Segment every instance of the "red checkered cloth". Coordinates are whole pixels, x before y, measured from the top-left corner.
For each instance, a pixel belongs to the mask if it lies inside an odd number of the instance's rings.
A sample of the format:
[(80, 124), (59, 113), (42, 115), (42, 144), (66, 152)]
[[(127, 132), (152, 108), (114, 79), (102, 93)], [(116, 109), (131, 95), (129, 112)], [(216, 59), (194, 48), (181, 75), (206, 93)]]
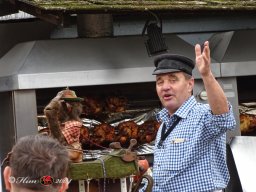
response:
[(63, 122), (62, 132), (65, 138), (69, 145), (70, 144), (71, 144), (75, 142), (79, 142), (80, 132), (80, 128), (82, 127), (82, 123), (78, 121), (68, 121), (64, 123)]

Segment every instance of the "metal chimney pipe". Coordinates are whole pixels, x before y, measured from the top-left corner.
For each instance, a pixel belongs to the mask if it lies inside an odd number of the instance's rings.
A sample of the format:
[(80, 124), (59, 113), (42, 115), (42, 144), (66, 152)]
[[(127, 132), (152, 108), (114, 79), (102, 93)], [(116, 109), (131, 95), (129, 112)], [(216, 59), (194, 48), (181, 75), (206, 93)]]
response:
[(77, 17), (77, 27), (78, 37), (102, 37), (113, 36), (113, 18), (111, 14), (78, 14)]

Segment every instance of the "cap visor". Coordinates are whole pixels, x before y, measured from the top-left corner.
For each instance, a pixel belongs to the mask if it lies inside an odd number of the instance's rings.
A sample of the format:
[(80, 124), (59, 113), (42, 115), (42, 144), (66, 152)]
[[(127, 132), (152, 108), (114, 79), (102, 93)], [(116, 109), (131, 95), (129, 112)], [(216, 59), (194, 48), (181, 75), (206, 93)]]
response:
[(160, 70), (156, 70), (151, 74), (154, 75), (162, 74), (176, 72), (180, 72), (180, 70), (176, 69), (158, 69)]
[(81, 98), (77, 97), (78, 98), (61, 98), (62, 100), (72, 102), (80, 102), (84, 100), (85, 99)]

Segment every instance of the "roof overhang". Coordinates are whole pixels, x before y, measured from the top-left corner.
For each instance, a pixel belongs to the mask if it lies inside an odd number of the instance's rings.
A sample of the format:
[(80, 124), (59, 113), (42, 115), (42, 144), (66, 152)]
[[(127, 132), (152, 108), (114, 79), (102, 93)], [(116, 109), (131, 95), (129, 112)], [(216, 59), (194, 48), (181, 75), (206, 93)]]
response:
[(42, 19), (58, 25), (64, 25), (69, 22), (70, 18), (68, 17), (73, 14), (91, 14), (89, 13), (98, 14), (104, 14), (108, 13), (111, 14), (131, 16), (136, 15), (148, 15), (149, 12), (153, 12), (158, 14), (169, 15), (177, 14), (180, 15), (189, 15), (188, 17), (195, 15), (202, 14), (206, 15), (215, 14), (231, 14), (238, 13), (255, 14), (256, 6), (256, 0), (238, 1), (229, 1), (217, 0), (211, 1), (207, 0), (201, 1), (192, 1), (150, 0), (133, 0), (129, 1), (125, 0), (93, 0), (79, 0), (81, 1), (73, 0), (60, 0), (56, 1), (42, 0), (8, 0), (11, 2), (20, 10), (21, 10)]
[(252, 10), (250, 11), (256, 10), (255, 0), (239, 1), (228, 0), (230, 1), (217, 0), (211, 1), (207, 0), (197, 1), (184, 1), (162, 0), (129, 0), (131, 1), (123, 0), (93, 0), (95, 1), (87, 0), (61, 0), (57, 1), (41, 0), (17, 0), (17, 3), (23, 3), (42, 10), (49, 11), (54, 11), (77, 12), (81, 11), (90, 12), (90, 11), (97, 12), (119, 12), (158, 11), (172, 11), (176, 10), (185, 11), (200, 11), (204, 10), (211, 11), (219, 11), (223, 10), (230, 11), (235, 11)]

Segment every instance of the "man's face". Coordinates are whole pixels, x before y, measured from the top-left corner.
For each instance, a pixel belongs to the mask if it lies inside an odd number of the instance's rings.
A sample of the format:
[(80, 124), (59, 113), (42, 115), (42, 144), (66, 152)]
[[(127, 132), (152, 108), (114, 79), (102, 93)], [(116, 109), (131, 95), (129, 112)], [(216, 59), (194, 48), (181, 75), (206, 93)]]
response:
[(172, 73), (160, 74), (156, 76), (156, 90), (159, 98), (163, 106), (169, 111), (170, 115), (172, 115), (191, 95), (194, 84), (194, 79), (192, 78), (186, 79), (184, 73), (182, 72), (174, 72)]

